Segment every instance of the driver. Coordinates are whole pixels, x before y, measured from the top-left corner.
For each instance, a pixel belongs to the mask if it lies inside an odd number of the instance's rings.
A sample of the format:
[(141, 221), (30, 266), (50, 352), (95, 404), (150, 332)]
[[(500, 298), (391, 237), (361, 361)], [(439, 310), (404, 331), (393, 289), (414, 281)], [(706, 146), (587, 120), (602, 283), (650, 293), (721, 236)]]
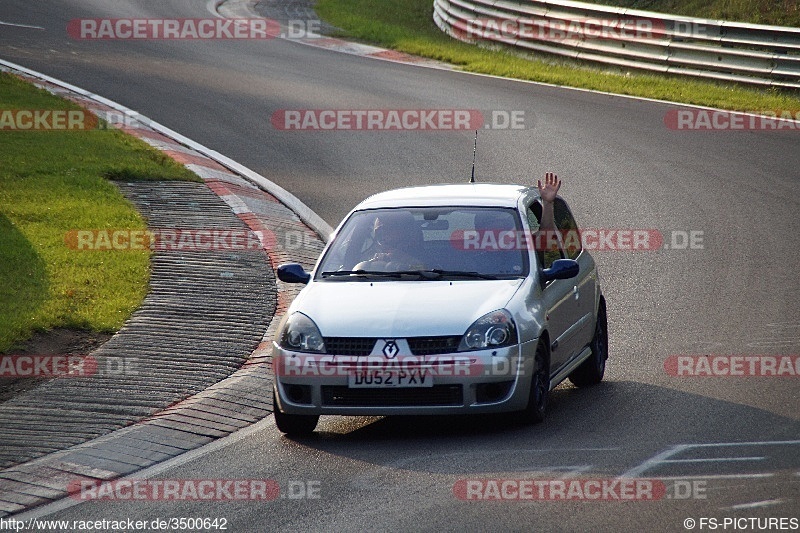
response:
[(414, 255), (422, 245), (422, 231), (413, 216), (408, 211), (382, 213), (375, 218), (373, 228), (373, 237), (375, 244), (375, 253), (371, 258), (356, 265), (353, 270), (373, 270), (384, 271), (417, 270), (425, 268), (424, 262)]

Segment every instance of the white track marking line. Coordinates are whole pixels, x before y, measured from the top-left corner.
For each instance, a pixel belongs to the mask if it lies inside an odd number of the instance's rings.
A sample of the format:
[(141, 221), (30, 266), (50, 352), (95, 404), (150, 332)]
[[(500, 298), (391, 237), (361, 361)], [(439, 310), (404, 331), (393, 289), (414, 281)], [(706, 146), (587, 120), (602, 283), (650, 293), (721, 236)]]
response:
[(575, 478), (584, 472), (589, 471), (593, 465), (578, 465), (580, 466), (569, 467), (565, 467), (571, 469), (557, 478), (564, 479)]
[(663, 481), (668, 480), (689, 480), (702, 479), (706, 480), (711, 479), (759, 479), (775, 477), (775, 473), (755, 473), (753, 474), (723, 474), (701, 475), (668, 476), (658, 476), (658, 479)]
[(692, 444), (688, 446), (695, 447), (714, 447), (747, 446), (770, 445), (800, 445), (800, 440), (789, 440), (787, 441), (765, 441), (743, 442), (714, 443)]
[(660, 462), (664, 464), (675, 463), (696, 463), (711, 462), (734, 461), (753, 461), (764, 460), (766, 457), (722, 457), (720, 458), (704, 458), (682, 459), (663, 460)]
[(693, 446), (684, 444), (674, 446), (671, 448), (654, 456), (635, 467), (618, 476), (620, 478), (630, 478), (637, 477), (642, 473), (667, 459), (672, 456), (685, 450)]
[(45, 28), (40, 26), (22, 24), (5, 22), (6, 21), (0, 21), (0, 25), (24, 28), (34, 29), (41, 30), (45, 30)]
[[(721, 458), (669, 459), (669, 458), (683, 451), (694, 448), (734, 447), (739, 446), (773, 446), (800, 445), (800, 440), (789, 440), (785, 441), (762, 441), (740, 442), (688, 444), (677, 445), (652, 457), (639, 465), (627, 471), (619, 476), (620, 478), (637, 477), (644, 472), (660, 464), (689, 463), (717, 462), (728, 461), (756, 461), (765, 459), (765, 457), (739, 457)], [(703, 476), (689, 476), (692, 477), (705, 477)]]
[(785, 503), (785, 500), (781, 499), (775, 499), (769, 500), (735, 505), (728, 507), (728, 509), (735, 510), (749, 509), (765, 507)]

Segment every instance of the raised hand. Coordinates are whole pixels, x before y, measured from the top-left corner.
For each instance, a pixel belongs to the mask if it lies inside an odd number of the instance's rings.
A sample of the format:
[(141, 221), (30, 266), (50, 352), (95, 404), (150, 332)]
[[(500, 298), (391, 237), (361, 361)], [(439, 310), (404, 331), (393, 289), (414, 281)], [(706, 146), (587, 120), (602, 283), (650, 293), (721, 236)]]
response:
[(537, 186), (541, 197), (543, 201), (552, 203), (555, 199), (558, 191), (561, 185), (561, 181), (558, 179), (557, 175), (551, 172), (545, 174), (544, 185), (541, 180), (537, 180)]

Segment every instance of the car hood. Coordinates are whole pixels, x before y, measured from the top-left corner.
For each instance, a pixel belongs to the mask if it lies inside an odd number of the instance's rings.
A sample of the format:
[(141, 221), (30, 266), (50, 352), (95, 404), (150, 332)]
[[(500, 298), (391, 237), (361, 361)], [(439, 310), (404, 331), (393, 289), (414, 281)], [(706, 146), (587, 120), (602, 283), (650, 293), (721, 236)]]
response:
[(291, 306), (291, 310), (302, 312), (315, 321), (323, 337), (392, 337), (460, 335), (477, 319), (489, 312), (504, 307), (522, 284), (522, 279), (506, 280), (428, 281), (403, 281), (349, 282), (329, 281), (313, 282), (306, 287)]

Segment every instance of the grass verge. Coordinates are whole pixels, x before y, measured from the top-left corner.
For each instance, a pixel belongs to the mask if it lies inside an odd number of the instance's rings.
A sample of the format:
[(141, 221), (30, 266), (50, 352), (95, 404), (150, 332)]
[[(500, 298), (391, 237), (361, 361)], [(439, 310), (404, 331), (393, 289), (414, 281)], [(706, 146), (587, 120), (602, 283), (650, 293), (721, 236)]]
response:
[(585, 66), (566, 60), (551, 58), (544, 60), (522, 57), (512, 51), (484, 49), (452, 39), (438, 29), (432, 20), (433, 0), (319, 0), (315, 8), (319, 16), (327, 22), (343, 30), (340, 35), (416, 55), (451, 63), (467, 71), (636, 96), (736, 110), (761, 111), (800, 108), (800, 95), (795, 92), (751, 88), (737, 85), (695, 80), (691, 78), (642, 73), (617, 73)]
[(750, 23), (795, 27), (800, 27), (800, 4), (795, 0), (593, 0), (593, 3), (664, 13), (700, 18), (725, 20)]
[[(96, 129), (88, 131), (0, 131), (0, 353), (8, 351), (28, 339), (34, 331), (45, 331), (55, 327), (82, 329), (97, 332), (115, 332), (140, 304), (146, 293), (149, 279), (149, 251), (91, 252), (71, 250), (65, 243), (64, 235), (72, 229), (146, 228), (144, 221), (109, 179), (120, 178), (128, 181), (177, 179), (200, 181), (196, 175), (144, 142), (113, 129)], [(0, 73), (0, 110), (68, 110), (81, 108), (6, 73)]]

